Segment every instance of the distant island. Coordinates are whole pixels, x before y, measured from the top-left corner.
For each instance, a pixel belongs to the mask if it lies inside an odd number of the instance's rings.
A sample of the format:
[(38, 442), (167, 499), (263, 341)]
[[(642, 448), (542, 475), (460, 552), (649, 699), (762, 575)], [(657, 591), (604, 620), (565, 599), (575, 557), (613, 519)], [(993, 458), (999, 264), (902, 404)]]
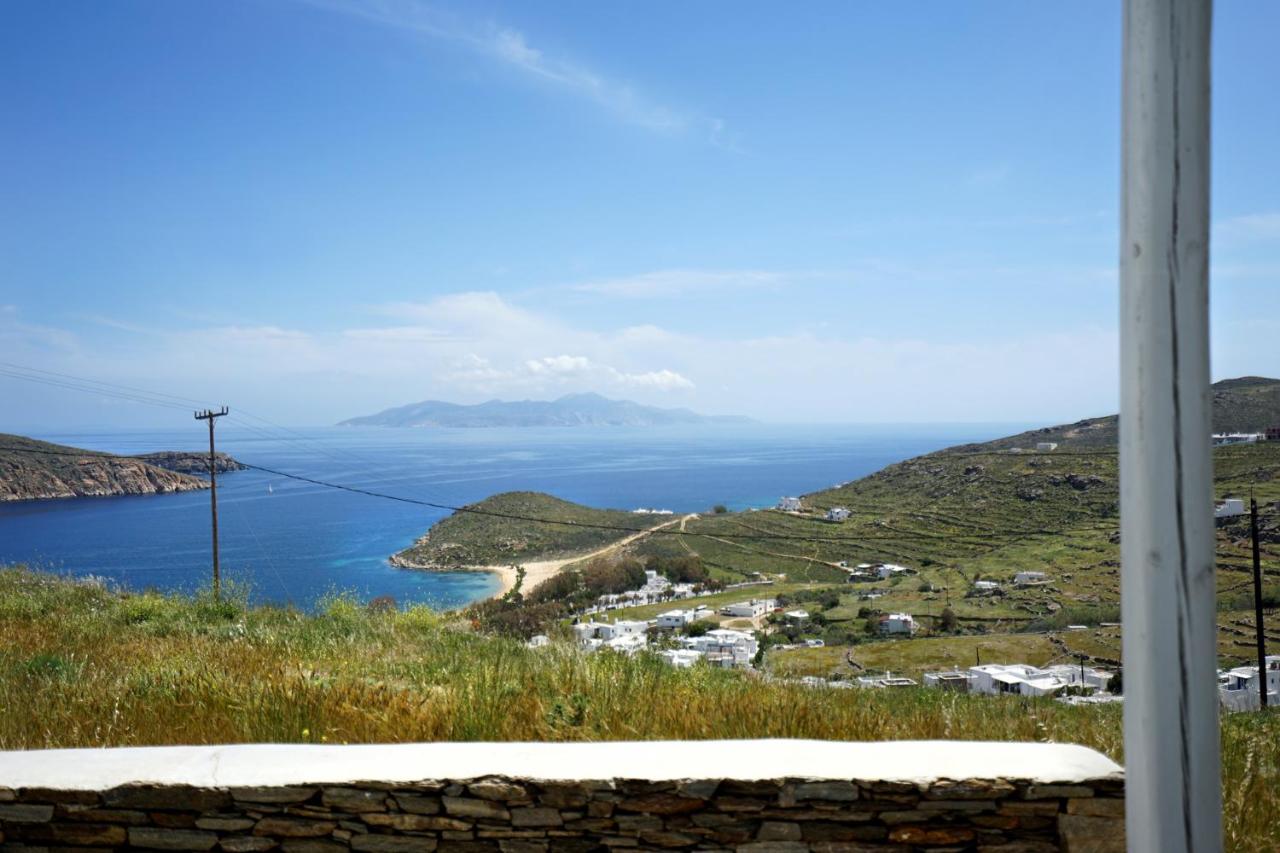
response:
[(683, 408), (664, 408), (642, 405), (630, 401), (610, 399), (594, 393), (567, 395), (551, 401), (507, 401), (495, 400), (473, 405), (467, 405), (438, 401), (426, 401), (388, 409), (376, 414), (343, 420), (338, 426), (361, 426), (439, 428), (537, 427), (614, 426), (639, 427), (717, 423), (752, 423), (749, 418), (734, 416), (705, 416)]
[[(0, 433), (0, 502), (64, 498), (173, 493), (209, 488), (209, 481), (191, 474), (208, 472), (208, 455), (203, 453), (165, 451), (137, 456), (120, 456), (35, 440), (21, 436)], [(220, 452), (215, 459), (218, 473), (243, 469), (243, 464)]]

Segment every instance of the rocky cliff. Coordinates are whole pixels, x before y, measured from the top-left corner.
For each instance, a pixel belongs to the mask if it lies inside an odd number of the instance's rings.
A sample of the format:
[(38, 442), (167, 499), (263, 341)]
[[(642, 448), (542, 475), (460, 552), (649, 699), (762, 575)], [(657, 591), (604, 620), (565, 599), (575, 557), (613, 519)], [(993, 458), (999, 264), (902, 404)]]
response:
[(116, 456), (0, 433), (0, 501), (13, 501), (93, 496), (134, 495), (180, 492), (208, 488), (208, 482), (201, 478), (159, 467), (137, 458)]
[[(159, 451), (133, 457), (148, 464), (171, 471), (187, 474), (208, 474), (208, 454), (203, 452)], [(215, 457), (216, 470), (219, 474), (232, 471), (245, 470), (245, 466), (224, 452), (216, 452)]]

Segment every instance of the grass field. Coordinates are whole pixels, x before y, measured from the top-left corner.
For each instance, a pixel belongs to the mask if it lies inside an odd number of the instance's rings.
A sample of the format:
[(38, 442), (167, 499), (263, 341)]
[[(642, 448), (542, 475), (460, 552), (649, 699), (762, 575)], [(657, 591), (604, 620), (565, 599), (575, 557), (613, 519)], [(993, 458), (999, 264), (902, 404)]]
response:
[[(649, 656), (583, 655), (563, 645), (533, 651), (516, 642), (478, 635), (452, 617), (421, 609), (374, 611), (337, 597), (313, 616), (271, 608), (248, 608), (238, 601), (154, 595), (118, 595), (95, 586), (8, 568), (0, 571), (0, 749), (21, 749), (151, 744), (325, 741), (335, 743), (453, 740), (606, 740), (611, 739), (799, 737), (863, 740), (921, 738), (1044, 740), (1081, 743), (1123, 760), (1119, 708), (1071, 708), (1046, 700), (966, 696), (930, 691), (845, 691), (808, 689), (707, 667), (675, 671)], [(1280, 714), (1223, 718), (1224, 821), (1231, 850), (1277, 849), (1280, 840)]]

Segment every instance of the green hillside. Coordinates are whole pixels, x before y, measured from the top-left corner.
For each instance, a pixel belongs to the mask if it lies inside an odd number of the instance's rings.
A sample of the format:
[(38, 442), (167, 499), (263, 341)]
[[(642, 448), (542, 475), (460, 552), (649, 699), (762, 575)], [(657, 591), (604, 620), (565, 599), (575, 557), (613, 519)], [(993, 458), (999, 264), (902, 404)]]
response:
[[(546, 494), (533, 492), (509, 492), (495, 495), (467, 507), (467, 512), (455, 513), (437, 523), (416, 544), (392, 557), (393, 564), (408, 567), (443, 568), (502, 564), (572, 555), (591, 551), (623, 538), (626, 534), (582, 525), (600, 525), (641, 530), (651, 525), (649, 518), (620, 510), (596, 509), (565, 501)], [(560, 523), (544, 523), (510, 518), (505, 516), (546, 519)]]

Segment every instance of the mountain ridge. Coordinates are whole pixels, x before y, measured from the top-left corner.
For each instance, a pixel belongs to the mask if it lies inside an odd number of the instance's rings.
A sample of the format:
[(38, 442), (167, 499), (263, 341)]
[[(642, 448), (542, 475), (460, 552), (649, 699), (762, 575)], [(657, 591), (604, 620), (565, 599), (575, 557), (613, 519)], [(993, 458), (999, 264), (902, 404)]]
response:
[[(1215, 433), (1259, 432), (1269, 427), (1280, 426), (1280, 379), (1256, 376), (1245, 376), (1221, 380), (1212, 384), (1212, 428)], [(1118, 446), (1119, 415), (1113, 414), (1099, 417), (1087, 418), (1067, 424), (1038, 428), (984, 442), (959, 445), (940, 452), (974, 452), (980, 450), (1034, 449), (1037, 442), (1057, 443), (1061, 449), (1087, 450)]]
[(616, 400), (593, 393), (567, 394), (554, 400), (542, 401), (535, 400), (507, 401), (495, 399), (476, 404), (461, 404), (435, 400), (428, 400), (386, 409), (375, 414), (350, 418), (339, 422), (338, 426), (373, 426), (397, 428), (452, 428), (616, 426), (646, 427), (685, 424), (726, 423), (750, 423), (750, 419), (737, 416), (704, 416), (685, 408), (664, 408), (644, 405), (625, 400)]

